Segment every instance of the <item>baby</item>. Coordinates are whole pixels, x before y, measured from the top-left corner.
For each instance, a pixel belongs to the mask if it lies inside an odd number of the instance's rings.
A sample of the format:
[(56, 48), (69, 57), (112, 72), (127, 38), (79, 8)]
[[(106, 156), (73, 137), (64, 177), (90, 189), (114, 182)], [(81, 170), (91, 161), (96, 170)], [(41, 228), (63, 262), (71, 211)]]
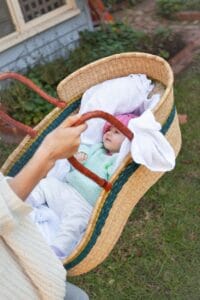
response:
[[(43, 179), (28, 197), (26, 201), (32, 205), (34, 209), (32, 216), (33, 221), (35, 222), (49, 244), (58, 256), (62, 258), (69, 256), (81, 239), (85, 231), (92, 212), (93, 207), (101, 192), (102, 188), (93, 181), (72, 167), (66, 174), (65, 181), (61, 181), (54, 177), (48, 177)], [(116, 128), (107, 122), (103, 129), (103, 134), (102, 143), (91, 145), (81, 144), (79, 151), (75, 156), (82, 164), (104, 179), (109, 180), (114, 171), (117, 156), (125, 136)], [(127, 126), (130, 119), (137, 116), (131, 114), (116, 115), (117, 119)]]

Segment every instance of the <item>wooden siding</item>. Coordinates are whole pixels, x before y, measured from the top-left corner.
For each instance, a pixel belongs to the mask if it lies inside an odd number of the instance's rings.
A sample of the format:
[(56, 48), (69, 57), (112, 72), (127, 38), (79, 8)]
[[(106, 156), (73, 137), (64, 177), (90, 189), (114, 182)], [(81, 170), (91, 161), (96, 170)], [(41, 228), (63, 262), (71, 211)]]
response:
[(91, 19), (86, 2), (86, 0), (76, 0), (78, 7), (81, 11), (81, 13), (75, 17), (59, 24), (26, 40), (23, 42), (0, 53), (0, 72), (15, 71), (23, 71), (27, 68), (39, 62), (43, 63), (43, 62), (51, 60), (57, 57), (64, 56), (68, 54), (70, 50), (74, 48), (78, 42), (79, 36), (78, 32), (87, 29), (93, 30)]

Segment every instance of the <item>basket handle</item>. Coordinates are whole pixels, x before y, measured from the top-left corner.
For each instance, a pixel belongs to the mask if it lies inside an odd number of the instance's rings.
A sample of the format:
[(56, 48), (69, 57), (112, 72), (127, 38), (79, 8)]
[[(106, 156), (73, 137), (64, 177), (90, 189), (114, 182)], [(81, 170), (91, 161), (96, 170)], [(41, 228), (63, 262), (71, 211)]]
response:
[[(9, 72), (1, 74), (0, 75), (0, 80), (11, 79), (15, 79), (28, 87), (33, 90), (44, 99), (50, 103), (58, 107), (63, 108), (66, 106), (66, 103), (59, 100), (49, 95), (45, 92), (29, 79), (26, 77), (20, 74), (13, 72)], [(20, 122), (15, 120), (9, 116), (4, 112), (0, 109), (0, 118), (6, 122), (7, 123), (13, 125), (32, 137), (34, 137), (37, 135), (37, 131), (26, 125)]]
[[(134, 136), (132, 132), (122, 123), (112, 115), (106, 112), (100, 111), (96, 111), (90, 112), (83, 114), (80, 118), (73, 126), (77, 126), (92, 118), (103, 118), (114, 126), (130, 140), (132, 140)], [(81, 164), (73, 155), (72, 157), (68, 158), (69, 161), (73, 166), (75, 168), (80, 172), (97, 183), (97, 184), (103, 188), (107, 191), (108, 191), (112, 188), (112, 184), (106, 180), (100, 177)]]

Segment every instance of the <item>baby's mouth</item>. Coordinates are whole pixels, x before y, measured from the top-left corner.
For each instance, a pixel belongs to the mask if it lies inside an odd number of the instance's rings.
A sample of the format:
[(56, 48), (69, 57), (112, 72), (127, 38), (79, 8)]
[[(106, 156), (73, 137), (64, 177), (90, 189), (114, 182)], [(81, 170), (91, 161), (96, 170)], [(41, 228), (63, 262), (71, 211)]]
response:
[(104, 139), (109, 142), (110, 142), (110, 139), (108, 138)]

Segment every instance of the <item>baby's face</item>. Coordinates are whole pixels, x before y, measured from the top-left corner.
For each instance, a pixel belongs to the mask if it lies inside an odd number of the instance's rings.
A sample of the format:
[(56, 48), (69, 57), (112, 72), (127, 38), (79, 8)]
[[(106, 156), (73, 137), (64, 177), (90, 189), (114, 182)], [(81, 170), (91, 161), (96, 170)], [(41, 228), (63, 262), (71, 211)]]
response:
[(103, 135), (103, 142), (105, 149), (107, 149), (109, 152), (114, 153), (119, 152), (121, 145), (125, 138), (125, 137), (116, 127), (112, 126), (111, 126), (109, 130)]

